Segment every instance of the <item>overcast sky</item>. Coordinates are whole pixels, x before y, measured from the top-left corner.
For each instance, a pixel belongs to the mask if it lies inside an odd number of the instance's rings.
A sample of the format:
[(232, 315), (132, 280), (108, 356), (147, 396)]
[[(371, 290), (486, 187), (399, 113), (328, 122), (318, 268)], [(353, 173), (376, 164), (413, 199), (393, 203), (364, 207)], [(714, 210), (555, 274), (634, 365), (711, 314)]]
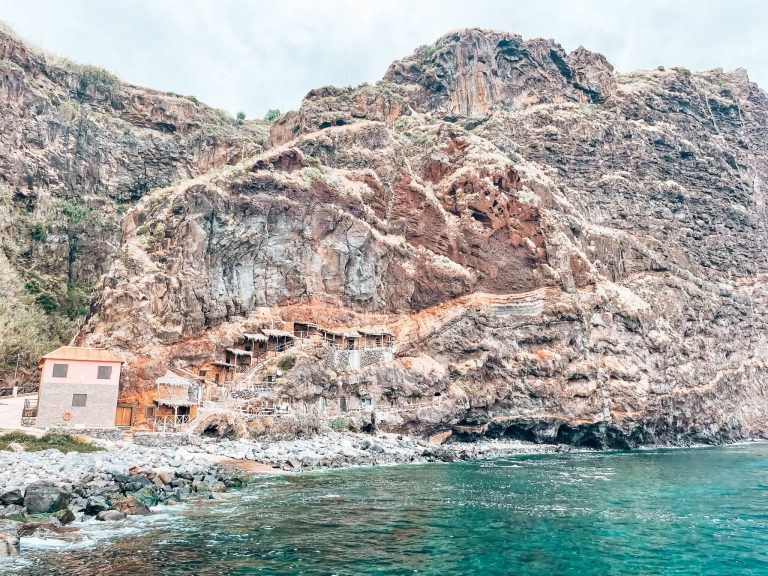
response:
[(44, 49), (80, 62), (102, 66), (131, 83), (198, 97), (202, 101), (233, 113), (244, 111), (250, 117), (261, 117), (268, 108), (294, 109), (309, 89), (325, 85), (346, 85), (377, 81), (391, 62), (453, 29), (476, 26), (515, 32), (526, 38), (539, 37), (554, 38), (568, 51), (581, 45), (602, 53), (620, 71), (680, 65), (694, 70), (744, 67), (761, 87), (768, 88), (768, 1), (758, 0), (462, 0), (282, 0), (273, 2), (250, 0), (0, 0), (0, 17), (20, 35)]

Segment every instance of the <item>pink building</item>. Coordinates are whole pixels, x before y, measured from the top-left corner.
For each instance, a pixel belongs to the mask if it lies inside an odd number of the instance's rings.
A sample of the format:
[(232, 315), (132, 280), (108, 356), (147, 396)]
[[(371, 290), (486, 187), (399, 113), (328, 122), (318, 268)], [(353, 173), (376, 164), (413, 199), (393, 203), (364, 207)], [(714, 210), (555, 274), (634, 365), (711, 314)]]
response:
[(41, 376), (38, 400), (36, 425), (43, 428), (58, 426), (94, 428), (103, 428), (115, 426), (121, 367), (124, 361), (114, 353), (104, 349), (73, 347), (64, 346), (43, 356), (40, 361), (41, 369)]

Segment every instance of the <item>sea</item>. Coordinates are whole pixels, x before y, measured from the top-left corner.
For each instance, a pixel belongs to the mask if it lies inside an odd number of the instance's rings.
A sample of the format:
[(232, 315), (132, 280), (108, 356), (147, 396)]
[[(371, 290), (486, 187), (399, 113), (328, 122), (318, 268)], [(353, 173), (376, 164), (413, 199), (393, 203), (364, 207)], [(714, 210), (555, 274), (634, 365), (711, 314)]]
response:
[(518, 456), (482, 462), (411, 465), (337, 470), (268, 477), (217, 499), (193, 501), (160, 509), (150, 517), (135, 517), (119, 524), (88, 522), (79, 525), (89, 539), (79, 544), (53, 545), (47, 541), (25, 540), (20, 558), (0, 562), (0, 574), (43, 575), (140, 575), (144, 576), (199, 575), (549, 575), (768, 575), (768, 443), (755, 443), (720, 447), (594, 452)]

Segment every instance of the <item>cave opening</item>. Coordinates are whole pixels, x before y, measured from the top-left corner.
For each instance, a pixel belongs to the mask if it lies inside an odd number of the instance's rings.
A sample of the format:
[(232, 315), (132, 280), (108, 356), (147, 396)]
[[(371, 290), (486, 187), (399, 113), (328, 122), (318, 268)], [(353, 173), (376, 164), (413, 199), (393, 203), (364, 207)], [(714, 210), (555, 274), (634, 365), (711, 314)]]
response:
[(510, 425), (504, 431), (504, 437), (529, 442), (537, 442), (537, 436), (533, 430), (519, 425)]

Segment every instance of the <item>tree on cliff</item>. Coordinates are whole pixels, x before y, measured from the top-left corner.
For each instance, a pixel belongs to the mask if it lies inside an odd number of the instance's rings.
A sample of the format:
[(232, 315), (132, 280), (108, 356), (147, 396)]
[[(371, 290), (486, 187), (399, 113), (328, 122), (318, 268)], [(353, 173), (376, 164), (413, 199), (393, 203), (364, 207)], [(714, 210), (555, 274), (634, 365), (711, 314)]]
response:
[(265, 113), (264, 119), (269, 122), (273, 122), (278, 118), (280, 117), (281, 113), (279, 109), (269, 109), (266, 114)]

